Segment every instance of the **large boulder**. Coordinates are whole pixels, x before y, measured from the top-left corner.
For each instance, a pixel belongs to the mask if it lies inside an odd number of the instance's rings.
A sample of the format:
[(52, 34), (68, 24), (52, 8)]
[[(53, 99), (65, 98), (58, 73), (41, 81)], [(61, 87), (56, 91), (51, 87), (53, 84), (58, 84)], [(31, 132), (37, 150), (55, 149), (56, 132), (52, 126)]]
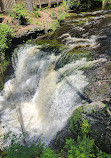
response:
[(100, 149), (105, 152), (110, 153), (111, 153), (111, 104), (108, 105), (103, 103), (104, 102), (96, 101), (98, 102), (93, 102), (89, 104), (82, 107), (82, 112), (81, 117), (82, 121), (83, 119), (87, 119), (90, 125), (91, 125), (91, 129), (90, 136), (94, 139), (96, 144), (99, 148)]

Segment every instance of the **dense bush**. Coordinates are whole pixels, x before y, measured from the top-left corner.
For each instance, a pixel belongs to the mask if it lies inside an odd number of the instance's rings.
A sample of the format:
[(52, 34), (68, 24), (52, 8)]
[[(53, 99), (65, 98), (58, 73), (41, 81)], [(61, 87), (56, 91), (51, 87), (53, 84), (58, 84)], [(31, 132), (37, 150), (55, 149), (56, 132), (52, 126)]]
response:
[(20, 143), (14, 143), (6, 150), (5, 155), (6, 153), (6, 158), (33, 158), (37, 156), (40, 156), (42, 154), (43, 150), (44, 150), (43, 145), (40, 144), (36, 145), (33, 144), (29, 147), (25, 145), (21, 145)]
[(58, 154), (53, 150), (49, 149), (51, 148), (46, 148), (42, 154), (39, 156), (42, 158), (58, 158)]
[(3, 86), (4, 77), (3, 76), (4, 72), (9, 64), (9, 60), (7, 60), (5, 56), (6, 50), (6, 49), (10, 47), (13, 36), (14, 38), (14, 33), (12, 28), (9, 26), (5, 24), (1, 24), (0, 27), (0, 90)]
[(75, 112), (71, 117), (70, 122), (70, 128), (73, 134), (75, 135), (79, 135), (81, 130), (82, 124), (81, 116), (82, 110), (82, 108), (78, 108)]
[(0, 51), (2, 54), (3, 56), (5, 51), (10, 45), (13, 37), (14, 37), (14, 33), (13, 29), (9, 26), (5, 24), (1, 24), (0, 27)]
[(74, 158), (72, 157), (79, 158), (90, 158), (94, 157), (95, 146), (94, 141), (85, 136), (82, 137), (78, 136), (77, 142), (74, 141), (74, 139), (66, 140), (66, 142), (65, 149), (66, 149), (68, 154), (68, 158)]
[(0, 55), (1, 53), (0, 57), (1, 55), (0, 62), (1, 64), (2, 62), (2, 66), (5, 59), (5, 53), (6, 49), (10, 47), (13, 36), (14, 38), (14, 33), (13, 29), (9, 26), (5, 24), (1, 24), (0, 27)]

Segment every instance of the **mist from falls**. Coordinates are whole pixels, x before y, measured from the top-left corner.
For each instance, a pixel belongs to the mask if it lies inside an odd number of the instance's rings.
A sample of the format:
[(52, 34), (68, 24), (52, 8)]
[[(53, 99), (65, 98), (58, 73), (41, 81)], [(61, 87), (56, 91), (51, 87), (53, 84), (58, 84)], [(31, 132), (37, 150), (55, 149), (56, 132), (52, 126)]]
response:
[[(64, 128), (73, 112), (77, 107), (82, 106), (82, 100), (88, 101), (83, 94), (83, 90), (86, 85), (88, 85), (88, 80), (84, 74), (82, 68), (91, 66), (98, 62), (104, 62), (107, 60), (102, 58), (97, 60), (89, 61), (84, 57), (70, 62), (65, 64), (57, 69), (56, 70), (57, 64), (60, 65), (63, 61), (64, 55), (67, 59), (67, 55), (63, 52), (79, 47), (87, 47), (91, 49), (98, 47), (97, 38), (96, 34), (89, 37), (73, 37), (68, 33), (64, 33), (58, 37), (60, 39), (69, 47), (68, 50), (62, 51), (58, 55), (53, 51), (48, 53), (39, 45), (26, 45), (21, 46), (18, 50), (13, 53), (12, 61), (15, 72), (14, 73), (14, 77), (6, 82), (3, 90), (0, 95), (0, 107), (1, 115), (0, 134), (4, 134), (10, 131), (15, 134), (19, 134), (23, 132), (29, 133), (26, 138), (27, 142), (33, 142), (37, 143), (39, 141), (48, 145), (52, 139), (56, 136), (57, 132)], [(88, 25), (87, 20), (84, 26)]]

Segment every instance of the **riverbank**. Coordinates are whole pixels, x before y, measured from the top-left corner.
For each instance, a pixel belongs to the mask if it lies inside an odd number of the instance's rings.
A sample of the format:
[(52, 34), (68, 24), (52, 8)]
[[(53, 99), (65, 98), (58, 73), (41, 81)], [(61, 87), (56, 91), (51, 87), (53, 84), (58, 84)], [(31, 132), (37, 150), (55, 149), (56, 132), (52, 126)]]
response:
[(55, 8), (46, 9), (38, 11), (37, 12), (37, 17), (34, 16), (34, 14), (29, 14), (27, 15), (27, 19), (29, 19), (29, 23), (26, 25), (20, 25), (17, 19), (13, 20), (12, 19), (9, 15), (5, 14), (7, 15), (2, 15), (3, 21), (2, 23), (8, 25), (10, 25), (13, 30), (14, 30), (15, 36), (16, 37), (18, 38), (23, 36), (26, 35), (30, 35), (28, 34), (33, 33), (37, 31), (44, 31), (45, 33), (52, 30), (55, 31), (57, 27), (59, 27), (60, 22), (64, 20), (65, 20), (66, 17), (70, 15), (67, 12), (66, 7), (67, 6), (63, 5)]

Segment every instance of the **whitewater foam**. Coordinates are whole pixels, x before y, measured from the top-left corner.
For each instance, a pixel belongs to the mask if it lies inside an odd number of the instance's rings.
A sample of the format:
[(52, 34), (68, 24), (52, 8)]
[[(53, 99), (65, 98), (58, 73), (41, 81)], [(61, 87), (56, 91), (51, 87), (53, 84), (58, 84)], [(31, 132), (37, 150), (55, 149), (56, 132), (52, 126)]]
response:
[[(67, 64), (63, 67), (57, 70), (54, 69), (57, 60), (60, 55), (58, 57), (53, 54), (46, 54), (37, 47), (33, 46), (28, 47), (24, 48), (18, 50), (18, 54), (13, 56), (19, 56), (13, 60), (15, 71), (15, 78), (10, 80), (5, 84), (3, 96), (0, 96), (0, 106), (1, 116), (0, 133), (1, 135), (5, 134), (10, 131), (15, 134), (19, 134), (23, 132), (23, 131), (28, 133), (28, 137), (26, 137), (26, 142), (33, 142), (37, 143), (39, 141), (48, 145), (52, 139), (56, 136), (57, 132), (61, 130), (66, 124), (71, 115), (76, 108), (81, 105), (81, 96), (79, 95), (88, 83), (87, 79), (83, 73), (80, 69), (85, 66), (88, 66), (98, 62), (104, 62), (104, 59), (97, 60), (95, 61), (91, 61), (87, 62), (85, 58), (81, 60)], [(83, 40), (89, 41), (89, 39), (81, 39)], [(80, 39), (76, 40), (80, 41)]]

